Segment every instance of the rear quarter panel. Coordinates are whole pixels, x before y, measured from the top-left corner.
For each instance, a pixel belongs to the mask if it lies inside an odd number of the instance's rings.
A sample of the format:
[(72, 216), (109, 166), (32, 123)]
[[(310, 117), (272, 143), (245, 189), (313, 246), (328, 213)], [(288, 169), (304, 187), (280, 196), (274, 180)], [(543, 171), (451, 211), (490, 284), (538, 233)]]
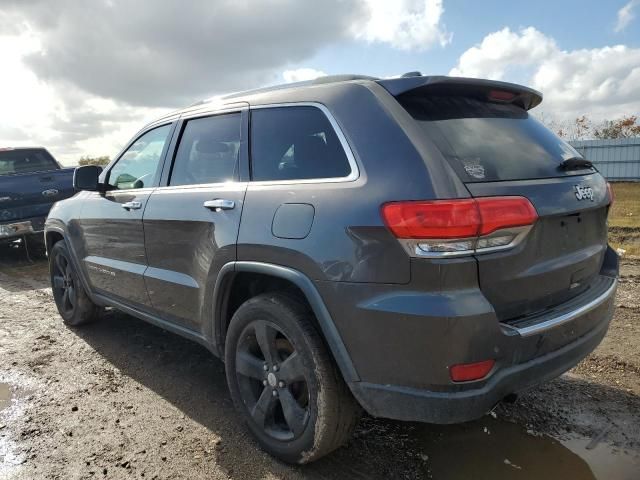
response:
[[(388, 201), (436, 198), (444, 189), (451, 195), (469, 195), (463, 187), (433, 178), (415, 145), (410, 140), (395, 115), (403, 115), (401, 107), (383, 88), (376, 92), (364, 85), (355, 83), (323, 86), (297, 93), (289, 91), (281, 96), (276, 92), (266, 97), (257, 96), (252, 105), (304, 102), (317, 102), (328, 108), (345, 137), (358, 165), (359, 177), (356, 181), (303, 184), (293, 181), (289, 184), (260, 182), (249, 183), (238, 239), (238, 260), (259, 261), (288, 266), (304, 273), (312, 279), (343, 282), (408, 283), (411, 275), (409, 258), (385, 226), (380, 215), (380, 206)], [(278, 238), (273, 235), (272, 224), (277, 208), (286, 203), (311, 204), (315, 211), (313, 223), (308, 235), (301, 239)]]

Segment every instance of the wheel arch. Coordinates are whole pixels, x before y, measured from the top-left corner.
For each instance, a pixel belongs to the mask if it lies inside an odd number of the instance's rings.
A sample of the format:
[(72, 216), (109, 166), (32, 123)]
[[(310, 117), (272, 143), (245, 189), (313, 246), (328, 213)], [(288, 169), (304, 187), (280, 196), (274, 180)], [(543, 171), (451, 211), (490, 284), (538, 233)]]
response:
[(45, 238), (46, 250), (48, 254), (50, 253), (52, 248), (54, 244), (60, 241), (64, 241), (65, 239), (63, 231), (56, 229), (50, 229), (45, 232)]
[(297, 289), (314, 313), (323, 337), (326, 342), (333, 357), (347, 383), (356, 382), (359, 378), (348, 352), (325, 304), (313, 283), (307, 276), (297, 270), (279, 265), (249, 261), (238, 261), (229, 263), (223, 266), (219, 273), (214, 290), (214, 312), (213, 339), (215, 347), (222, 358), (224, 354), (224, 346), (227, 326), (231, 316), (230, 303), (234, 289), (237, 285), (236, 280), (243, 274), (254, 274), (272, 278), (280, 282), (282, 286), (291, 285)]

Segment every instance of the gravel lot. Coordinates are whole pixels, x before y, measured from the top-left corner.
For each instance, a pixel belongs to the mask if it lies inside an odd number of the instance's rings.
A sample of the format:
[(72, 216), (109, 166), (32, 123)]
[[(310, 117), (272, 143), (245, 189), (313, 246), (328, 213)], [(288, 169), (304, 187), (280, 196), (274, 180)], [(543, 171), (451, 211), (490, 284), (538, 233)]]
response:
[(228, 397), (222, 363), (201, 347), (123, 314), (108, 311), (99, 323), (77, 330), (65, 329), (55, 309), (48, 286), (46, 262), (29, 262), (20, 248), (0, 247), (0, 479), (148, 478), (169, 479), (426, 478), (459, 479), (465, 478), (640, 479), (640, 260), (624, 259), (614, 321), (603, 344), (576, 368), (555, 381), (522, 395), (514, 405), (501, 405), (480, 421), (446, 427), (363, 418), (351, 443), (329, 457), (307, 467), (289, 467), (261, 452), (243, 429)]

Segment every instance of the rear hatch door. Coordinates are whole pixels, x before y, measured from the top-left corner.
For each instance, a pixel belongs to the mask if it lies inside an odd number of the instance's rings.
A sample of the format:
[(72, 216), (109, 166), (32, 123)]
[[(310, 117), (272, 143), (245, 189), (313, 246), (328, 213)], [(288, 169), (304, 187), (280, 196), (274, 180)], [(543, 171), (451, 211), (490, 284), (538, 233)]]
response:
[(473, 197), (504, 196), (524, 196), (533, 204), (539, 217), (524, 239), (511, 249), (476, 255), (481, 290), (492, 304), (500, 320), (507, 321), (544, 310), (564, 302), (588, 289), (600, 271), (607, 246), (607, 211), (610, 202), (606, 182), (600, 174), (580, 157), (579, 153), (536, 120), (526, 109), (540, 102), (535, 97), (536, 92), (526, 89), (523, 96), (512, 84), (467, 81), (462, 85), (434, 85), (405, 92), (397, 97), (399, 101), (418, 123), (464, 183)]
[[(531, 230), (521, 243), (512, 249), (500, 252), (476, 255), (479, 269), (479, 280), (482, 291), (493, 305), (500, 320), (509, 321), (556, 306), (585, 291), (596, 277), (602, 265), (607, 245), (607, 229), (606, 224), (608, 199), (606, 183), (600, 174), (593, 174), (570, 178), (482, 183), (472, 183), (467, 185), (474, 197), (501, 195), (519, 195), (528, 198), (537, 210), (539, 217)], [(588, 197), (578, 201), (576, 187), (593, 189), (593, 200)]]

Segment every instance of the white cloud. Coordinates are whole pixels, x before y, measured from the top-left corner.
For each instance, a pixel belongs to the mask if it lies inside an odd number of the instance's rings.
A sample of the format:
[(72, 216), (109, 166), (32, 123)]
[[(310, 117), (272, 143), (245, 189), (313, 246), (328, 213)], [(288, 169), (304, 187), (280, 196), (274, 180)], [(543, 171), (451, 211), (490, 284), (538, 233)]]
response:
[(451, 70), (450, 75), (510, 80), (518, 76), (520, 81), (542, 91), (545, 100), (539, 109), (559, 117), (573, 117), (587, 113), (595, 118), (612, 118), (640, 112), (640, 71), (640, 49), (620, 45), (609, 47), (564, 51), (559, 48), (553, 39), (530, 27), (514, 33), (507, 28), (487, 35), (480, 44), (469, 49), (461, 55), (456, 67)]
[[(258, 87), (280, 78), (287, 65), (296, 65), (311, 57), (320, 47), (352, 38), (350, 26), (367, 12), (361, 0), (326, 0), (310, 3), (293, 0), (267, 0), (248, 7), (247, 2), (154, 0), (153, 15), (149, 15), (149, 5), (123, 0), (97, 0), (91, 3), (60, 0), (53, 5), (49, 0), (3, 0), (0, 13), (0, 145), (46, 145), (61, 161), (75, 161), (81, 155), (113, 155), (128, 138), (147, 121), (168, 110), (216, 94)], [(289, 75), (310, 75), (310, 71), (300, 70)]]
[(39, 77), (49, 82), (66, 81), (89, 93), (142, 106), (180, 106), (216, 93), (254, 88), (270, 81), (274, 73), (278, 75), (288, 65), (296, 65), (311, 57), (322, 47), (351, 38), (350, 26), (365, 14), (364, 0), (320, 0), (312, 2), (302, 2), (295, 0), (265, 0), (257, 2), (218, 0), (154, 0), (152, 10), (149, 3), (123, 0), (80, 2), (73, 0), (3, 0), (0, 16), (11, 14), (38, 33), (43, 49), (30, 55), (24, 60)]
[(61, 161), (74, 161), (81, 155), (113, 155), (137, 128), (160, 112), (214, 95), (279, 82), (314, 78), (324, 73), (310, 68), (285, 69), (304, 64), (323, 47), (353, 40), (386, 43), (398, 49), (423, 49), (450, 41), (451, 36), (441, 22), (443, 11), (442, 0), (402, 0), (395, 2), (380, 0), (318, 0), (310, 3), (293, 0), (264, 0), (260, 2), (217, 0), (154, 0), (151, 15), (148, 3), (113, 0), (78, 2), (71, 0), (0, 0), (0, 136), (0, 145), (45, 144)]
[(111, 155), (147, 120), (158, 116), (164, 109), (135, 108), (116, 101), (85, 93), (67, 84), (64, 96), (60, 93), (59, 88), (40, 79), (24, 62), (25, 56), (42, 51), (40, 39), (29, 29), (17, 35), (0, 37), (0, 60), (3, 66), (3, 73), (0, 78), (0, 146), (45, 146), (63, 163), (75, 162), (82, 154)]
[(554, 41), (534, 28), (530, 27), (524, 29), (519, 33), (513, 32), (508, 28), (488, 34), (479, 45), (474, 46), (465, 51), (460, 57), (457, 67), (451, 70), (450, 75), (458, 76), (477, 77), (496, 79), (502, 79), (509, 69), (516, 67), (527, 67), (547, 58), (558, 49)]
[(617, 13), (617, 21), (613, 31), (620, 32), (624, 30), (631, 22), (635, 17), (634, 9), (640, 4), (640, 0), (631, 0), (621, 8)]
[(24, 130), (29, 131), (38, 130), (45, 136), (53, 135), (50, 126), (50, 117), (59, 106), (53, 89), (38, 79), (36, 75), (23, 64), (23, 56), (36, 51), (40, 48), (38, 39), (28, 32), (15, 36), (0, 36), (0, 56), (3, 72), (0, 76), (0, 103), (2, 107), (0, 111), (0, 138), (5, 146), (9, 146), (17, 141), (25, 141), (26, 137)]
[(327, 75), (325, 72), (311, 68), (297, 68), (299, 69), (287, 70), (282, 73), (282, 77), (286, 83), (298, 82), (301, 81), (312, 80)]
[(381, 0), (363, 0), (368, 8), (369, 15), (363, 23), (358, 22), (353, 25), (353, 32), (356, 38), (362, 38), (369, 42), (383, 42), (402, 50), (424, 50), (436, 44), (443, 46), (451, 41), (452, 36), (441, 23), (441, 18), (444, 11), (442, 0), (399, 0), (395, 1)]

